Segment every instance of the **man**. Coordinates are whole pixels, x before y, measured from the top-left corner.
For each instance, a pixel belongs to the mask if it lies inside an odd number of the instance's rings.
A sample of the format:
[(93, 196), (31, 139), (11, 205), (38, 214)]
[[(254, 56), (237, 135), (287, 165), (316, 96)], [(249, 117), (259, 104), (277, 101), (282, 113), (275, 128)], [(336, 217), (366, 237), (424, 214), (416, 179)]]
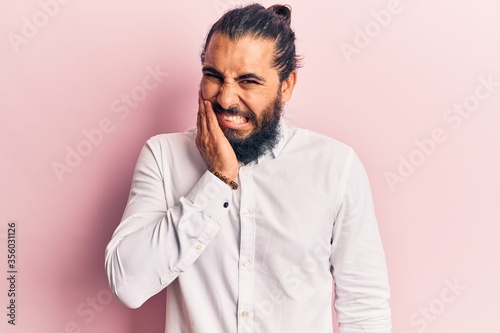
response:
[(141, 153), (135, 171), (129, 200), (123, 218), (106, 250), (106, 268), (112, 290), (123, 303), (132, 308), (138, 307), (150, 297), (168, 286), (166, 333), (254, 332), (319, 333), (332, 332), (332, 274), (335, 282), (335, 305), (341, 332), (391, 332), (389, 293), (384, 253), (381, 244), (367, 176), (360, 161), (351, 148), (325, 136), (285, 124), (281, 117), (282, 107), (291, 97), (297, 78), (298, 59), (295, 52), (295, 36), (290, 27), (290, 7), (276, 5), (267, 9), (259, 5), (251, 5), (227, 12), (210, 30), (202, 55), (203, 74), (200, 85), (197, 127), (182, 133), (158, 135), (148, 141)]

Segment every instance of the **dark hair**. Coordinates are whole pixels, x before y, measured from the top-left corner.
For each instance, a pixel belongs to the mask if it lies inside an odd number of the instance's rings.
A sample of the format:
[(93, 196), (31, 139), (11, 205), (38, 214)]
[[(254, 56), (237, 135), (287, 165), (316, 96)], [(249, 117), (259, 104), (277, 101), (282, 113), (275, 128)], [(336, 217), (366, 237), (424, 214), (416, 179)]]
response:
[(220, 33), (228, 36), (230, 40), (235, 41), (249, 35), (253, 37), (271, 40), (275, 42), (274, 66), (278, 71), (280, 83), (287, 79), (291, 72), (300, 66), (300, 57), (296, 56), (295, 41), (295, 32), (290, 28), (291, 20), (291, 7), (287, 5), (274, 5), (266, 9), (266, 8), (258, 4), (253, 4), (247, 6), (234, 9), (227, 12), (212, 26), (207, 36), (206, 41), (201, 54), (201, 61), (203, 65), (205, 61), (206, 50), (213, 34)]

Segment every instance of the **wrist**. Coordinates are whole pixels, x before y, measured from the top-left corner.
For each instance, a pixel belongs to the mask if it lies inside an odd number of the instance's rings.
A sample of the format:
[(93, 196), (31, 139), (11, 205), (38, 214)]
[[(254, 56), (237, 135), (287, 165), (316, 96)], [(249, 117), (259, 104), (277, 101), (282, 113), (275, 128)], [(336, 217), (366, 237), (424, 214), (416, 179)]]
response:
[(215, 166), (211, 166), (209, 169), (210, 172), (214, 174), (216, 172), (217, 172), (222, 175), (232, 180), (236, 180), (238, 176), (239, 166), (239, 164), (236, 168), (230, 167), (232, 168), (226, 168)]
[(209, 171), (213, 174), (223, 182), (229, 186), (232, 190), (236, 190), (238, 189), (238, 185), (234, 179), (236, 178), (230, 178), (226, 176), (222, 173), (215, 170), (211, 170)]

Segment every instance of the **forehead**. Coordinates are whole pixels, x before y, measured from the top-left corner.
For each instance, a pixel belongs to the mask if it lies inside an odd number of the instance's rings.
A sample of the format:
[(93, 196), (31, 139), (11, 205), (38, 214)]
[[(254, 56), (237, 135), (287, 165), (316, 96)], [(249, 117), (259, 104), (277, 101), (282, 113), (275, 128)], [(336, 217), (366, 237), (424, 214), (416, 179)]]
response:
[(236, 73), (247, 72), (259, 72), (263, 75), (268, 74), (274, 69), (273, 64), (274, 42), (270, 40), (256, 38), (249, 36), (245, 36), (237, 40), (232, 40), (226, 35), (217, 33), (212, 36), (205, 54), (205, 65), (210, 66), (214, 66), (218, 70), (222, 72)]

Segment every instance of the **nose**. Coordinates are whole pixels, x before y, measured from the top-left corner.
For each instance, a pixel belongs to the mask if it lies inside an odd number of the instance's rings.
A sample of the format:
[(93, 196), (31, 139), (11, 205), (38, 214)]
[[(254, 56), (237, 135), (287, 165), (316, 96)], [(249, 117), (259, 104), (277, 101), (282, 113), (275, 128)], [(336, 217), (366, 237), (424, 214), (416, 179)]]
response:
[(237, 88), (235, 85), (226, 84), (222, 84), (217, 97), (217, 101), (220, 105), (221, 107), (225, 109), (229, 109), (231, 106), (238, 105), (239, 101), (239, 98)]

